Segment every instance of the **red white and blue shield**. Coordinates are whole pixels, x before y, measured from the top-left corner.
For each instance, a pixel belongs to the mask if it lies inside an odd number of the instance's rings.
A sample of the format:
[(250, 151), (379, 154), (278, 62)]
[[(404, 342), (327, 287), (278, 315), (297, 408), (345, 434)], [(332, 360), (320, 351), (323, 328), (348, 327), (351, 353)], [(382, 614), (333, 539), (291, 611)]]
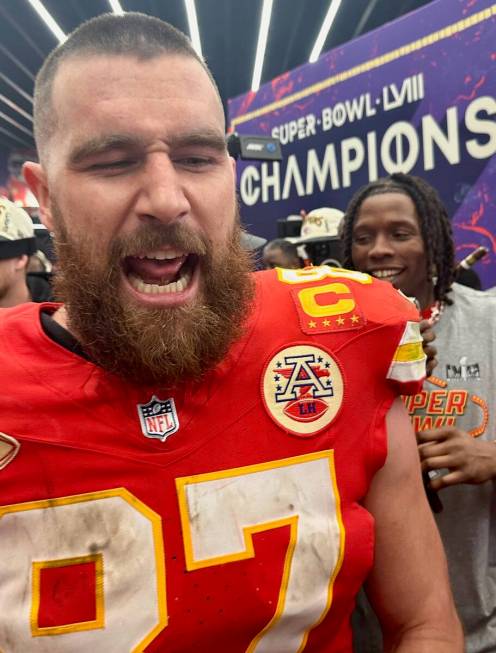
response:
[(161, 440), (163, 442), (171, 435), (179, 429), (179, 422), (173, 397), (166, 400), (161, 400), (154, 395), (148, 403), (144, 404), (137, 404), (137, 409), (143, 434), (147, 437)]

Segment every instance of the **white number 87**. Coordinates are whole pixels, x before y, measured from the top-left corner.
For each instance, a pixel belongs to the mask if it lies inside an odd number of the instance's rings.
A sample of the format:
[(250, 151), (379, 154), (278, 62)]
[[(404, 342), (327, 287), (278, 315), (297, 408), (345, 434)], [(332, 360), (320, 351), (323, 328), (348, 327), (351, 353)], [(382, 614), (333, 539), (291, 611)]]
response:
[[(109, 653), (142, 652), (167, 625), (165, 571), (160, 517), (126, 490), (120, 489), (14, 505), (0, 508), (0, 539), (4, 564), (0, 567), (0, 652), (5, 653), (86, 653), (91, 650)], [(322, 620), (331, 606), (333, 582), (342, 562), (344, 541), (332, 452), (320, 452), (262, 464), (178, 479), (176, 483), (179, 499), (187, 568), (192, 570), (255, 556), (251, 534), (284, 525), (290, 525), (290, 538), (277, 605), (273, 617), (248, 646), (247, 653), (297, 653), (303, 650), (310, 630)], [(46, 627), (38, 623), (39, 598), (39, 569), (86, 559), (101, 559), (101, 578), (96, 591), (97, 620)]]

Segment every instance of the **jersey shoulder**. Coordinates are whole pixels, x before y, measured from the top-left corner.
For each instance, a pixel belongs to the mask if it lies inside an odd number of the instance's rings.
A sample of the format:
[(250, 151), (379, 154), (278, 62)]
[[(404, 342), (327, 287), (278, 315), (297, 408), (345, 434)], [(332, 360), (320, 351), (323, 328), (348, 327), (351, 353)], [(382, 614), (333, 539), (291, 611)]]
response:
[(31, 333), (36, 322), (36, 317), (40, 305), (32, 303), (25, 303), (12, 307), (0, 309), (0, 340), (3, 344), (0, 348), (0, 360), (4, 361), (0, 366), (0, 373), (5, 371), (6, 366), (10, 362), (12, 357), (20, 348), (23, 334), (27, 332)]
[[(308, 314), (312, 314), (316, 317), (344, 316), (349, 314), (350, 322), (346, 322), (343, 327), (353, 326), (358, 327), (368, 323), (378, 326), (408, 321), (419, 322), (420, 316), (414, 302), (393, 287), (390, 283), (376, 279), (365, 273), (324, 265), (299, 269), (286, 269), (278, 268), (260, 273), (260, 282), (264, 287), (271, 304), (284, 304), (291, 296), (297, 307), (302, 305)], [(360, 314), (360, 325), (356, 317), (352, 319), (353, 313)]]
[(35, 311), (36, 305), (32, 303), (24, 303), (13, 307), (5, 308), (0, 308), (0, 333), (4, 334), (14, 325), (25, 320), (27, 316), (31, 316)]
[(401, 386), (401, 392), (408, 394), (419, 390), (419, 385), (425, 376), (425, 359), (419, 327), (420, 316), (415, 304), (387, 283), (360, 272), (324, 266), (291, 270), (278, 268), (261, 274), (259, 282), (263, 289), (263, 307), (266, 329), (278, 329), (317, 339), (335, 351), (347, 346), (354, 346), (366, 336), (369, 347), (369, 356), (382, 358), (389, 367), (387, 379)]
[(0, 340), (3, 344), (0, 348), (0, 379), (9, 379), (14, 374), (13, 378), (17, 383), (21, 370), (34, 369), (40, 361), (48, 359), (47, 345), (51, 341), (44, 335), (41, 323), (41, 311), (45, 309), (52, 312), (60, 305), (49, 303), (26, 303), (10, 308), (0, 309)]
[(26, 302), (13, 307), (5, 308), (0, 308), (0, 336), (6, 337), (8, 335), (12, 336), (15, 335), (14, 329), (20, 329), (23, 331), (32, 331), (40, 320), (41, 312), (48, 310), (51, 314), (62, 305), (54, 302), (34, 303), (36, 302)]

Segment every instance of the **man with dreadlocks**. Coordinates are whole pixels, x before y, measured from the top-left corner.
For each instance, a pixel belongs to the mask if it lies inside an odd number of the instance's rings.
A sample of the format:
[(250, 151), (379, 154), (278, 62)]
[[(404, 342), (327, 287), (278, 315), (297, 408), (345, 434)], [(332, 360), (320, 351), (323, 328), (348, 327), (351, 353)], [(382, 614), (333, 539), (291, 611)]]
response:
[(344, 265), (388, 281), (407, 295), (417, 299), (422, 313), (434, 326), (439, 361), (438, 376), (429, 376), (422, 392), (406, 401), (417, 434), (422, 470), (429, 474), (431, 487), (436, 491), (443, 489), (441, 497), (444, 508), (436, 517), (446, 550), (455, 597), (465, 630), (468, 653), (488, 653), (496, 651), (496, 420), (495, 365), (496, 298), (454, 283), (454, 248), (450, 220), (437, 192), (422, 179), (404, 174), (395, 174), (371, 183), (359, 190), (351, 200), (345, 218), (343, 231)]

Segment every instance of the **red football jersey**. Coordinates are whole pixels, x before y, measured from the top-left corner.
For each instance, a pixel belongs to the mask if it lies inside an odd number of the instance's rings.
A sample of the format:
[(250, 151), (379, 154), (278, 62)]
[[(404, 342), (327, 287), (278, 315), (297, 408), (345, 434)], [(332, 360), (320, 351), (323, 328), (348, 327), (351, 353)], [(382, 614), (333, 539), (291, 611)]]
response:
[(256, 302), (244, 335), (220, 365), (199, 383), (186, 382), (175, 388), (132, 386), (54, 343), (41, 329), (39, 314), (56, 306), (31, 304), (5, 310), (0, 320), (0, 543), (0, 649), (5, 653), (167, 652), (240, 653), (351, 652), (349, 619), (356, 593), (371, 566), (373, 550), (373, 520), (360, 504), (386, 454), (385, 415), (397, 393), (418, 391), (424, 364), (415, 308), (390, 286), (359, 273), (323, 267), (300, 270), (278, 270), (257, 274)]

